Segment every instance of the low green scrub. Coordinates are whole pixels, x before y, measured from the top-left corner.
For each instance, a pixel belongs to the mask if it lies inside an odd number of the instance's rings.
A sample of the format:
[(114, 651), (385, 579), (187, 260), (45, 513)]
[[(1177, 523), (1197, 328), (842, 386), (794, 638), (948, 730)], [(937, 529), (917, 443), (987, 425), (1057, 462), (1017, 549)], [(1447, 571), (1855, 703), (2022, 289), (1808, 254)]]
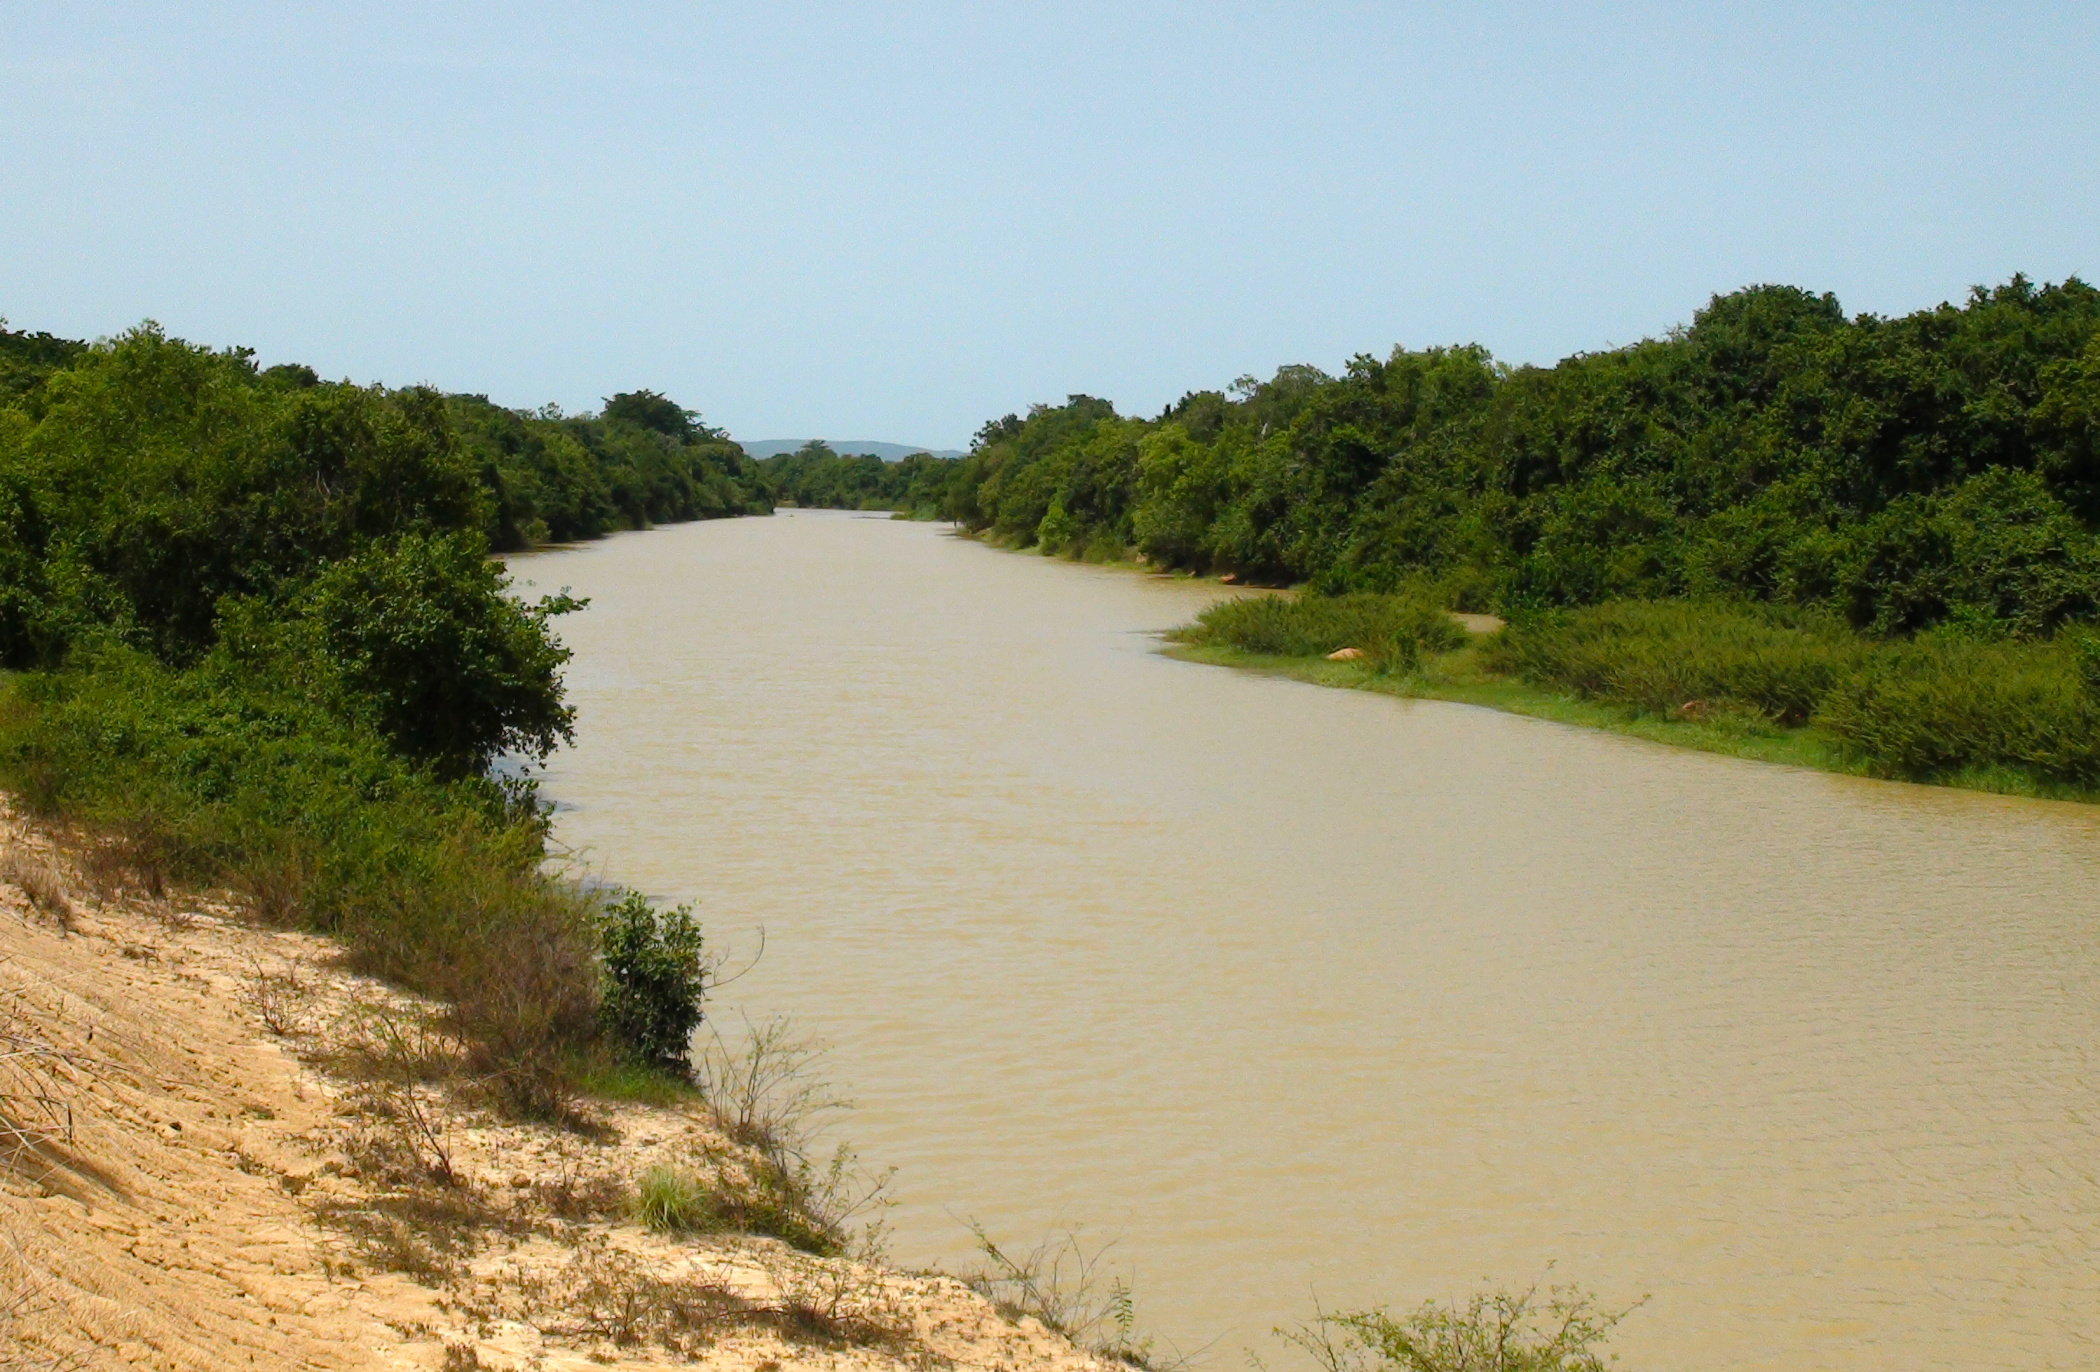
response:
[(2074, 625), (2048, 638), (1990, 638), (1947, 626), (1908, 638), (1881, 639), (1858, 633), (1830, 613), (1737, 602), (1625, 601), (1527, 616), (1455, 653), (1462, 631), (1421, 597), (1362, 595), (1245, 598), (1215, 606), (1172, 636), (1182, 644), (1271, 657), (1315, 659), (1341, 646), (1363, 647), (1368, 676), (1339, 664), (1308, 662), (1293, 670), (1309, 679), (1460, 700), (1555, 717), (1542, 691), (1591, 711), (1625, 712), (1584, 722), (1771, 760), (1998, 791), (2089, 798), (2100, 791), (2100, 636)]
[[(472, 1068), (511, 1112), (543, 1118), (563, 1114), (581, 1076), (605, 1060), (633, 1060), (660, 1070), (667, 1065), (662, 1035), (628, 1038), (631, 1029), (698, 1020), (699, 980), (654, 975), (697, 958), (698, 932), (634, 918), (631, 897), (623, 920), (607, 920), (602, 901), (542, 872), (544, 820), (528, 793), (479, 775), (449, 780), (401, 755), (379, 729), (316, 698), (294, 666), (220, 649), (192, 669), (167, 668), (137, 650), (109, 646), (77, 652), (70, 668), (10, 678), (0, 696), (0, 782), (30, 811), (81, 832), (92, 865), (114, 883), (157, 892), (173, 881), (229, 889), (264, 921), (330, 933), (342, 939), (356, 968), (445, 1001), (454, 1026), (472, 1046)], [(626, 960), (615, 969), (602, 954), (616, 940)], [(600, 1010), (610, 1000), (631, 1010), (609, 1021)]]
[(1478, 1292), (1463, 1305), (1429, 1302), (1398, 1316), (1386, 1309), (1322, 1314), (1311, 1323), (1276, 1332), (1310, 1355), (1321, 1372), (1608, 1372), (1618, 1359), (1601, 1351), (1614, 1329), (1633, 1310), (1607, 1311), (1577, 1287), (1554, 1288), (1542, 1296), (1536, 1287), (1520, 1292), (1500, 1290)]
[(661, 1233), (682, 1235), (717, 1231), (722, 1227), (712, 1192), (701, 1177), (691, 1172), (658, 1164), (645, 1170), (638, 1181), (632, 1203), (633, 1216), (647, 1227)]
[(1685, 602), (1620, 602), (1549, 615), (1514, 624), (1483, 646), (1480, 664), (1489, 671), (1665, 718), (1704, 719), (1746, 710), (1784, 727), (1813, 725), (1851, 762), (1876, 775), (1917, 780), (1977, 782), (1993, 787), (2088, 790), (2100, 784), (2100, 647), (2082, 630), (2067, 630), (2052, 639), (1985, 640), (1947, 628), (1908, 639), (1881, 640), (1858, 635), (1827, 616), (1761, 607)]
[(1833, 687), (1867, 660), (1874, 647), (1832, 618), (1760, 607), (1671, 602), (1619, 602), (1513, 624), (1483, 648), (1483, 665), (1492, 671), (1661, 714), (1679, 713), (1693, 701), (1708, 707), (1745, 705), (1789, 726), (1806, 722)]
[(1882, 648), (1862, 669), (1839, 683), (1822, 704), (1815, 721), (1847, 751), (1881, 774), (1923, 780), (1983, 779), (1992, 771), (2011, 771), (2082, 789), (2100, 788), (2100, 648), (2090, 636), (2066, 635), (2047, 643), (1990, 643), (1937, 634)]
[(631, 1208), (634, 1218), (653, 1230), (668, 1234), (741, 1233), (777, 1238), (800, 1251), (829, 1257), (846, 1250), (845, 1220), (827, 1211), (826, 1205), (845, 1183), (846, 1154), (831, 1172), (820, 1172), (812, 1166), (784, 1167), (774, 1157), (760, 1155), (742, 1158), (711, 1157), (712, 1176), (664, 1165), (649, 1167), (638, 1180)]
[(701, 1096), (685, 1071), (665, 1071), (646, 1066), (629, 1057), (606, 1061), (587, 1068), (579, 1077), (578, 1084), (583, 1094), (599, 1100), (632, 1102), (663, 1107), (687, 1106), (698, 1103)]
[(1175, 632), (1176, 640), (1190, 645), (1217, 644), (1259, 654), (1281, 656), (1322, 656), (1344, 648), (1357, 648), (1379, 671), (1412, 671), (1424, 652), (1449, 651), (1465, 642), (1465, 632), (1443, 611), (1422, 601), (1399, 596), (1361, 593), (1337, 596), (1258, 596), (1224, 601), (1203, 611), (1192, 624)]

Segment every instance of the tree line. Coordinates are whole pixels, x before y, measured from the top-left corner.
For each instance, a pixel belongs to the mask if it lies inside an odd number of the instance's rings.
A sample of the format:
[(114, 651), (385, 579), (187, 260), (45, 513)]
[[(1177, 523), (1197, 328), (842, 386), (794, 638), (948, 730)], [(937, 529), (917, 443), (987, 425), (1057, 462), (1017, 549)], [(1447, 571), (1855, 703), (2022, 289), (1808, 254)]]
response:
[(907, 497), (897, 479), (844, 481), (845, 460), (804, 462), (795, 489), (922, 510), (1009, 544), (1095, 560), (1137, 555), (1156, 565), (1330, 592), (1427, 589), (1456, 608), (1511, 611), (1672, 597), (1825, 607), (1859, 630), (1889, 636), (1951, 622), (1986, 635), (2041, 635), (2100, 608), (2100, 292), (2077, 279), (2041, 286), (2020, 278), (1905, 317), (1847, 316), (1833, 295), (1763, 285), (1716, 297), (1668, 336), (1537, 366), (1506, 366), (1471, 344), (1355, 356), (1336, 376), (1303, 364), (1186, 395), (1150, 419), (1119, 415), (1109, 401), (1079, 394), (984, 424), (965, 458), (922, 463)]
[(760, 461), (760, 469), (780, 500), (805, 507), (898, 512), (929, 519), (941, 517), (954, 463), (921, 451), (892, 463), (870, 454), (840, 454), (821, 440), (810, 440), (795, 452), (778, 454)]
[(681, 1071), (683, 1041), (664, 1029), (697, 1016), (698, 936), (682, 915), (607, 914), (602, 899), (542, 874), (547, 820), (530, 781), (498, 760), (529, 764), (572, 736), (553, 619), (578, 607), (566, 594), (521, 602), (492, 553), (659, 522), (770, 511), (770, 489), (743, 450), (673, 401), (647, 389), (615, 395), (594, 416), (503, 410), (481, 397), (323, 381), (304, 365), (259, 367), (248, 350), (193, 346), (149, 324), (94, 345), (0, 328), (0, 669), (0, 779), (21, 806), (88, 844), (100, 865), (156, 890), (167, 879), (227, 888), (264, 918), (339, 934), (360, 966), (447, 1000), (504, 1102), (527, 1113), (556, 1113), (585, 1074), (621, 1062)]

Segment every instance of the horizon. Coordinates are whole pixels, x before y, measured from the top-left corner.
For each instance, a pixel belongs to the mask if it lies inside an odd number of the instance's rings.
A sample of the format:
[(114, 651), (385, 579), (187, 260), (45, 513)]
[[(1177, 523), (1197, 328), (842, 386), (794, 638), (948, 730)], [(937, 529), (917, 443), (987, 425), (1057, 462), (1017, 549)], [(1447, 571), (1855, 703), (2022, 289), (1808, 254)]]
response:
[[(877, 456), (891, 462), (920, 453), (945, 459), (966, 455), (974, 445), (973, 437), (953, 446), (906, 443), (890, 439), (831, 439), (818, 434), (809, 437), (744, 439), (725, 426), (713, 424), (709, 415), (681, 396), (665, 395), (704, 423), (716, 428), (756, 459), (793, 451), (810, 442), (823, 443), (839, 456)], [(1737, 291), (1767, 286), (1800, 286), (1791, 282), (1745, 283), (1728, 291), (1714, 291), (1682, 319), (1641, 337), (1594, 347), (1577, 347), (1560, 357), (1536, 361), (1510, 362), (1485, 349), (1491, 361), (1515, 370), (1527, 367), (1550, 368), (1581, 356), (1624, 349), (1668, 337), (1691, 324), (1695, 315), (1713, 301)], [(2057, 280), (2045, 280), (2015, 269), (1997, 281), (1970, 283), (1961, 293), (1891, 311), (1852, 311), (1839, 299), (1846, 318), (1894, 317), (1961, 304), (1972, 295), (2024, 280), (2037, 289), (2079, 281), (2092, 285), (2076, 272)], [(484, 391), (449, 386), (435, 379), (400, 381), (383, 377), (328, 377), (324, 373), (321, 380), (391, 387), (425, 386), (443, 393), (477, 396), (504, 405)], [(268, 359), (250, 345), (198, 338), (183, 338), (190, 344), (218, 349), (243, 350), (252, 353), (257, 367), (303, 363), (298, 356)], [(1138, 409), (1119, 403), (1114, 395), (1097, 395), (1118, 414), (1128, 417), (1144, 417), (1170, 408), (1177, 396), (1152, 409)], [(1024, 416), (1036, 407), (1052, 408), (1086, 392), (1071, 392), (1062, 397), (1046, 395), (1007, 412)], [(597, 413), (613, 396), (601, 396), (594, 405), (569, 407), (553, 401), (553, 408), (562, 413), (580, 416)], [(55, 331), (21, 327), (20, 323), (0, 313), (0, 328), (30, 333)], [(1226, 392), (1248, 373), (1232, 381), (1194, 387), (1190, 390)], [(1311, 365), (1332, 377), (1342, 369), (1316, 363), (1284, 363), (1277, 366)], [(1484, 346), (1463, 341), (1444, 344), (1425, 344), (1423, 348)], [(128, 330), (77, 340), (100, 344)], [(144, 319), (129, 327), (163, 327), (158, 320)], [(540, 407), (531, 405), (505, 406), (526, 413)], [(979, 426), (1002, 417), (988, 414), (977, 422)], [(1356, 356), (1373, 350), (1359, 348), (1347, 356)], [(893, 449), (885, 454), (874, 449)], [(170, 337), (182, 336), (169, 330)], [(1255, 379), (1268, 380), (1266, 374)]]
[(173, 334), (342, 377), (484, 394), (508, 407), (588, 409), (619, 390), (659, 390), (733, 433), (884, 433), (958, 450), (984, 421), (1084, 392), (1149, 415), (1183, 394), (1299, 362), (1335, 372), (1355, 353), (1474, 342), (1515, 366), (1662, 337), (1715, 295), (1766, 281), (1836, 294), (1850, 314), (1904, 315), (2012, 278), (2091, 280), (2100, 185), (2068, 170), (2100, 158), (2100, 122), (2084, 78), (2100, 58), (2100, 15), (2013, 8), (1756, 5), (1690, 15), (1653, 5), (1580, 12), (1521, 5), (1316, 14), (1263, 5), (1125, 11), (1087, 4), (1051, 17), (903, 6), (640, 16), (605, 6), (281, 14), (133, 3), (97, 19), (24, 12), (0, 21), (0, 136), (14, 211), (0, 227), (0, 311), (18, 328), (92, 339), (156, 318)]

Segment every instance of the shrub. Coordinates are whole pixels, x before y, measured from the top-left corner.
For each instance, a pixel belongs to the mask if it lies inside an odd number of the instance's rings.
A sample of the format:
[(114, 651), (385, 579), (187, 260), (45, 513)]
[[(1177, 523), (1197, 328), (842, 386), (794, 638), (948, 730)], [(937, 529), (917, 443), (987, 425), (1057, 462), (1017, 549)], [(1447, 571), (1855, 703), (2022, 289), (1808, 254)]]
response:
[[(232, 888), (260, 918), (340, 935), (355, 966), (439, 999), (497, 1100), (519, 1114), (562, 1115), (579, 1071), (609, 1067), (600, 1039), (609, 1023), (627, 1056), (678, 1069), (699, 1006), (699, 933), (683, 910), (608, 948), (597, 902), (541, 872), (546, 825), (529, 784), (488, 775), (500, 755), (542, 758), (572, 732), (551, 617), (579, 607), (564, 594), (522, 604), (486, 550), (544, 536), (595, 536), (613, 525), (770, 509), (757, 470), (726, 436), (653, 391), (614, 395), (601, 418), (506, 412), (477, 398), (322, 383), (312, 369), (290, 364), (258, 372), (246, 350), (196, 348), (147, 325), (94, 347), (0, 330), (0, 664), (37, 674), (0, 684), (0, 779), (29, 808), (82, 829), (98, 881), (159, 894), (170, 877)], [(600, 1016), (601, 984), (610, 979), (615, 1003)]]
[(1931, 496), (1905, 495), (1847, 533), (1837, 600), (1855, 625), (1880, 633), (1913, 632), (1946, 621), (2032, 637), (2045, 636), (2070, 620), (2090, 616), (2100, 605), (2100, 543), (2034, 474), (1994, 467)]
[(2100, 784), (2100, 651), (2084, 636), (2046, 644), (1984, 643), (1950, 634), (1934, 634), (1879, 651), (1865, 667), (1836, 686), (1825, 701), (1815, 721), (1849, 753), (1880, 774), (1924, 780), (1977, 768), (2008, 767), (2059, 783), (2088, 787)]
[(544, 823), (528, 797), (482, 778), (442, 781), (398, 755), (372, 727), (325, 708), (283, 664), (218, 653), (188, 671), (168, 669), (132, 649), (108, 646), (77, 654), (74, 670), (16, 678), (0, 703), (0, 779), (29, 807), (104, 835), (97, 863), (124, 870), (148, 891), (173, 878), (244, 892), (259, 918), (339, 935), (355, 967), (449, 1002), (449, 1013), (500, 1101), (521, 1114), (555, 1116), (565, 1108), (574, 1060), (596, 1041), (600, 974), (593, 904), (540, 872)]
[(1516, 622), (1485, 646), (1484, 665), (1531, 682), (1668, 716), (1693, 701), (1742, 703), (1787, 725), (1805, 723), (1828, 691), (1870, 653), (1873, 646), (1833, 620), (1811, 614), (1740, 605), (1687, 602), (1618, 602)]
[(702, 934), (689, 906), (682, 905), (666, 911), (657, 910), (641, 893), (629, 891), (602, 912), (600, 927), (600, 951), (607, 978), (600, 1019), (614, 1041), (630, 1058), (686, 1080), (691, 1076), (690, 1048), (692, 1035), (700, 1024), (708, 970), (702, 954)]
[(1449, 650), (1465, 642), (1465, 633), (1446, 613), (1423, 601), (1394, 595), (1355, 593), (1336, 596), (1257, 596), (1224, 601), (1201, 612), (1193, 624), (1175, 632), (1179, 641), (1195, 644), (1220, 643), (1253, 653), (1283, 656), (1319, 656), (1347, 647), (1358, 647), (1382, 670), (1412, 670), (1422, 649)]
[(321, 569), (301, 597), (301, 608), (317, 632), (321, 656), (335, 671), (345, 707), (368, 711), (397, 749), (452, 776), (477, 775), (500, 753), (514, 751), (541, 757), (573, 736), (573, 710), (562, 702), (560, 669), (570, 655), (546, 630), (549, 618), (581, 608), (581, 603), (563, 594), (526, 606), (504, 594), (508, 577), (485, 554), (478, 535), (405, 536), (368, 546)]
[(1878, 775), (1927, 780), (2000, 767), (2044, 783), (2084, 788), (2100, 785), (2100, 639), (2072, 630), (2051, 641), (1988, 641), (1947, 628), (1906, 640), (1880, 641), (1856, 635), (1827, 617), (1763, 607), (1683, 602), (1623, 602), (1558, 613), (1511, 625), (1484, 648), (1483, 665), (1527, 681), (1669, 717), (1691, 702), (1745, 705), (1785, 725), (1816, 724), (1850, 758)]
[(1398, 1318), (1384, 1310), (1320, 1314), (1313, 1323), (1277, 1333), (1311, 1355), (1323, 1372), (1604, 1372), (1611, 1365), (1597, 1349), (1630, 1310), (1610, 1313), (1600, 1310), (1593, 1298), (1576, 1288), (1554, 1288), (1542, 1302), (1535, 1287), (1522, 1292), (1493, 1291), (1475, 1294), (1463, 1307), (1429, 1302)]

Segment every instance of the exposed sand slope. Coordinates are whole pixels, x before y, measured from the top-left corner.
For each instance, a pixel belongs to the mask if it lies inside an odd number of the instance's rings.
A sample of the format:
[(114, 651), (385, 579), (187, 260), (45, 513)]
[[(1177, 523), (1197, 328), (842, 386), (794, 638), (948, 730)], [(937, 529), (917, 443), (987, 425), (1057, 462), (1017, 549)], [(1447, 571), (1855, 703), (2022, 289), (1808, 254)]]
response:
[[(845, 1368), (987, 1367), (1020, 1372), (1097, 1372), (1102, 1365), (1032, 1319), (1008, 1320), (958, 1281), (800, 1256), (776, 1241), (733, 1236), (672, 1242), (620, 1219), (613, 1193), (654, 1161), (693, 1167), (735, 1155), (696, 1112), (625, 1105), (605, 1109), (602, 1137), (500, 1123), (428, 1088), (415, 1091), (460, 1184), (431, 1183), (412, 1134), (383, 1116), (388, 1097), (321, 1066), (371, 1032), (375, 1008), (413, 1025), (414, 1002), (332, 967), (332, 945), (311, 936), (258, 931), (197, 901), (97, 898), (45, 842), (0, 814), (0, 1152), (0, 1367), (154, 1368), (537, 1368), (810, 1365)], [(462, 1226), (403, 1224), (420, 1206), (470, 1216)]]

